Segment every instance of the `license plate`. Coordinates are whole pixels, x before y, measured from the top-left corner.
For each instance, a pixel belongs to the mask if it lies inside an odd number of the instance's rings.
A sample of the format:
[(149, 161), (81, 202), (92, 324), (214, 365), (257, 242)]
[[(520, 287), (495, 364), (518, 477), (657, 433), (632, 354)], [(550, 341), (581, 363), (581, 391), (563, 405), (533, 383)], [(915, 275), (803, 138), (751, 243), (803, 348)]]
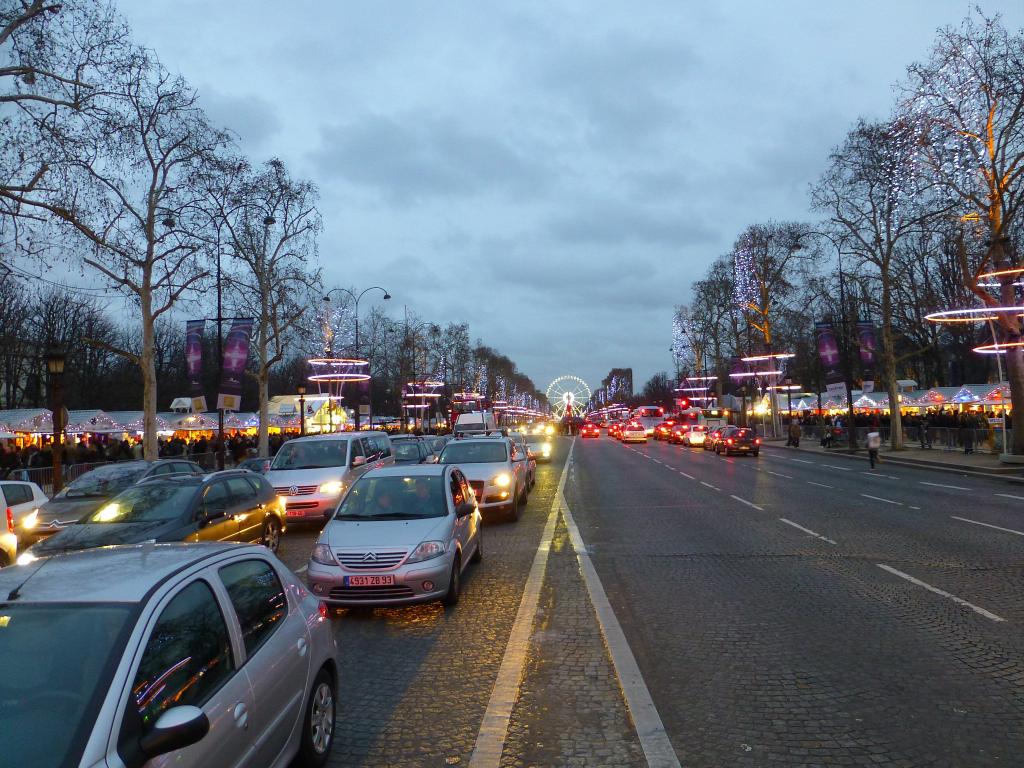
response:
[(344, 582), (345, 586), (352, 587), (390, 586), (395, 584), (395, 575), (358, 575), (356, 576), (344, 576)]

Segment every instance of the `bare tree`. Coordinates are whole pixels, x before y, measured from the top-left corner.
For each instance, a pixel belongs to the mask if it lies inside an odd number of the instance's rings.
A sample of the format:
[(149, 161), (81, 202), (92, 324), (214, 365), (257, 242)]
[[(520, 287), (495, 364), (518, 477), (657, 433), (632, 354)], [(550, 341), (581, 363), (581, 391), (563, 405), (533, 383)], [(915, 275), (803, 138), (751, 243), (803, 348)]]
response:
[(226, 233), (233, 260), (240, 268), (229, 271), (226, 283), (233, 291), (229, 303), (239, 316), (252, 316), (255, 320), (255, 341), (259, 420), (258, 445), (260, 456), (269, 456), (269, 382), (271, 368), (283, 360), (291, 332), (301, 323), (313, 295), (311, 289), (319, 284), (319, 271), (310, 271), (317, 252), (316, 238), (323, 225), (316, 207), (318, 192), (312, 182), (292, 179), (282, 161), (273, 158), (258, 169), (251, 169), (245, 161), (229, 160), (219, 173), (209, 179), (215, 183), (208, 186), (217, 216), (216, 225)]
[[(966, 18), (959, 27), (941, 29), (928, 60), (910, 66), (900, 111), (907, 125), (907, 142), (913, 149), (919, 172), (937, 181), (966, 220), (975, 220), (984, 226), (985, 237), (974, 250), (965, 243), (961, 249), (962, 271), (968, 288), (985, 306), (1016, 306), (1015, 285), (1021, 273), (1021, 262), (1010, 240), (1024, 204), (1024, 30), (1010, 34), (997, 16), (989, 19), (977, 11)], [(1024, 413), (1024, 334), (1018, 313), (997, 313), (1007, 347), (1005, 356), (1013, 410)], [(1024, 455), (1024, 429), (1013, 432), (1012, 453)], [(996, 296), (986, 287), (982, 275), (998, 272)]]
[(196, 94), (181, 77), (173, 77), (148, 50), (136, 49), (127, 55), (101, 106), (72, 131), (55, 139), (56, 159), (32, 189), (25, 191), (0, 190), (0, 195), (21, 210), (44, 211), (60, 224), (71, 249), (89, 248), (82, 262), (127, 296), (139, 308), (141, 329), (140, 352), (119, 351), (139, 366), (143, 380), (144, 456), (154, 460), (158, 453), (156, 429), (157, 383), (155, 356), (155, 322), (209, 274), (201, 255), (209, 220), (197, 176), (228, 143), (227, 134), (211, 127), (197, 102)]

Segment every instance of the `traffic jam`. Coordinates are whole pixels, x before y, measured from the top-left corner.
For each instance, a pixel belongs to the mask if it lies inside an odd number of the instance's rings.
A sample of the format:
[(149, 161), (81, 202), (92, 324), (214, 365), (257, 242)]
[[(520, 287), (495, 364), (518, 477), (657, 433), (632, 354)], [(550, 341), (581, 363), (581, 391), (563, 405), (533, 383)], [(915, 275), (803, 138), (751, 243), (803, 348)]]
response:
[[(131, 461), (104, 466), (83, 474), (50, 499), (35, 483), (3, 482), (7, 523), (2, 537), (5, 568), (0, 569), (0, 622), (5, 646), (33, 664), (4, 664), (4, 689), (27, 694), (13, 707), (5, 696), (0, 712), (2, 728), (28, 736), (6, 747), (3, 765), (325, 765), (334, 745), (340, 690), (335, 622), (340, 610), (436, 603), (448, 608), (459, 603), (467, 570), (482, 561), (486, 550), (484, 522), (515, 523), (537, 482), (537, 466), (551, 460), (555, 425), (542, 420), (515, 428), (499, 426), (485, 402), (467, 401), (454, 406), (452, 435), (416, 435), (364, 430), (315, 434), (286, 441), (267, 466), (210, 472), (186, 460)], [(317, 532), (305, 566), (292, 570), (276, 555), (289, 535), (312, 529)], [(85, 667), (71, 671), (62, 661), (61, 646), (72, 639)]]

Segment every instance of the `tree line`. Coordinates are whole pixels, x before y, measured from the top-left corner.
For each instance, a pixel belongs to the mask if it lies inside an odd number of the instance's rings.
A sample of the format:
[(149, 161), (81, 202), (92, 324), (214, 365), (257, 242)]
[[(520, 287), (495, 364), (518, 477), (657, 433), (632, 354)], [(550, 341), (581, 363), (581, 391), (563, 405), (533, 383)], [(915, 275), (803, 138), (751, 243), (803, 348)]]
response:
[[(247, 398), (256, 399), (261, 416), (260, 451), (267, 452), (267, 404), (271, 390), (293, 392), (306, 375), (304, 356), (328, 335), (347, 334), (352, 313), (325, 311), (316, 241), (323, 227), (315, 184), (292, 176), (282, 160), (253, 161), (242, 153), (230, 132), (210, 121), (194, 88), (180, 75), (169, 71), (155, 52), (133, 42), (126, 20), (105, 0), (0, 0), (0, 105), (0, 290), (4, 295), (0, 394), (6, 407), (43, 403), (43, 352), (56, 344), (69, 350), (70, 405), (143, 408), (145, 458), (156, 458), (156, 411), (173, 395), (185, 395), (182, 318), (210, 316), (254, 318)], [(533, 386), (509, 361), (481, 344), (462, 343), (469, 329), (400, 326), (382, 317), (370, 318), (374, 379), (369, 395), (384, 412), (393, 411), (403, 381), (423, 362), (423, 374), (441, 364), (445, 381), (460, 384), (483, 368), (489, 381), (519, 396), (536, 396)], [(49, 284), (43, 275), (80, 275), (80, 286)], [(111, 317), (119, 305), (129, 308), (123, 319)]]
[[(897, 403), (898, 379), (915, 379), (921, 387), (988, 381), (996, 376), (995, 356), (973, 352), (978, 345), (1000, 343), (1014, 408), (1024, 408), (1024, 328), (1021, 323), (1024, 275), (1020, 254), (1024, 197), (1024, 33), (1007, 29), (999, 16), (988, 17), (976, 9), (957, 25), (940, 29), (928, 57), (911, 65), (898, 85), (891, 118), (880, 121), (858, 119), (830, 154), (826, 166), (809, 191), (810, 220), (753, 222), (739, 234), (731, 250), (714, 260), (704, 276), (693, 283), (690, 303), (677, 306), (673, 320), (673, 348), (680, 374), (706, 373), (717, 376), (718, 394), (730, 390), (731, 359), (770, 352), (794, 354), (787, 371), (795, 382), (820, 393), (825, 383), (815, 339), (815, 322), (831, 321), (841, 347), (847, 347), (855, 379), (873, 375), (877, 388)], [(858, 321), (869, 321), (877, 327), (877, 353), (873, 371), (861, 370), (854, 329)], [(896, 448), (902, 444), (899, 409), (892, 409), (890, 426)], [(926, 317), (934, 312), (971, 309), (951, 317), (959, 322), (933, 322)], [(1014, 432), (1013, 453), (1024, 453), (1024, 430)]]

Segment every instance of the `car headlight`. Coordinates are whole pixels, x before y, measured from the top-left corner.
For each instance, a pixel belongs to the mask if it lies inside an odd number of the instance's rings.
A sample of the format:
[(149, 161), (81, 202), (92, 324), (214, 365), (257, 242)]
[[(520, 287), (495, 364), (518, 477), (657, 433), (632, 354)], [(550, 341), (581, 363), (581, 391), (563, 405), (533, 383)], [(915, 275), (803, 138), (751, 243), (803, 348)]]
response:
[(508, 487), (511, 483), (511, 476), (507, 473), (502, 472), (493, 478), (492, 477), (491, 484), (500, 487)]
[(34, 509), (33, 511), (24, 517), (21, 521), (21, 526), (26, 529), (31, 529), (36, 526), (38, 517), (38, 509)]
[(28, 565), (38, 560), (38, 557), (34, 555), (31, 551), (27, 551), (19, 555), (16, 561), (18, 565), (23, 566)]
[(327, 495), (340, 495), (344, 487), (342, 481), (330, 481), (319, 486), (319, 493)]
[(550, 425), (545, 428), (545, 433), (549, 435), (554, 434), (554, 428)]
[(542, 453), (545, 457), (550, 456), (551, 450), (551, 445), (548, 443), (543, 444), (541, 449)]
[(414, 563), (429, 560), (440, 556), (444, 554), (446, 550), (445, 544), (440, 541), (425, 541), (420, 544), (406, 560), (407, 563)]
[(327, 565), (338, 565), (328, 545), (322, 543), (314, 544), (310, 557), (316, 563)]

